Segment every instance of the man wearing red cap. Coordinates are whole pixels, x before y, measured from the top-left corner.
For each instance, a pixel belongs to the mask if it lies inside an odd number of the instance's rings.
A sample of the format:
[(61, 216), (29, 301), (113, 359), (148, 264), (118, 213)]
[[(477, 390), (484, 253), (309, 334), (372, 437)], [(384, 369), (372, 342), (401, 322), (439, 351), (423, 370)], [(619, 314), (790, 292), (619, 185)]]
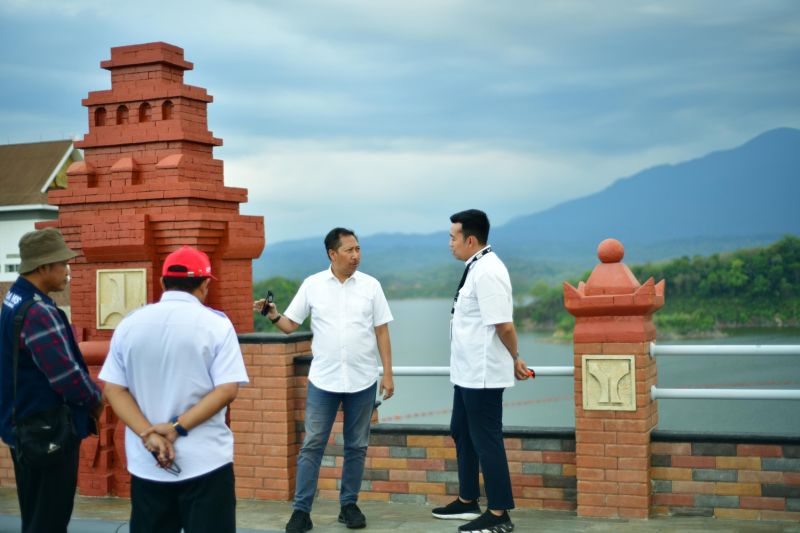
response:
[(106, 383), (105, 394), (116, 414), (126, 425), (126, 452), (131, 481), (131, 532), (208, 532), (218, 533), (235, 532), (235, 500), (233, 463), (233, 434), (225, 423), (225, 407), (236, 398), (239, 386), (248, 380), (236, 333), (230, 320), (222, 313), (204, 306), (212, 276), (210, 262), (206, 254), (187, 245), (167, 257), (163, 265), (161, 282), (164, 292), (159, 302), (132, 312), (118, 325), (112, 338), (109, 354), (99, 376)]

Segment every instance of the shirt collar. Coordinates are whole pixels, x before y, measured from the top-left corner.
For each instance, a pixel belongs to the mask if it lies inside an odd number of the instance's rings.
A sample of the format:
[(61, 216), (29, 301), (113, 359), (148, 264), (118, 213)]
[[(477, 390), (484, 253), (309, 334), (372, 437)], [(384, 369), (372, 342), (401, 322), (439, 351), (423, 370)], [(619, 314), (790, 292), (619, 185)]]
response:
[(490, 248), (491, 245), (487, 244), (486, 246), (479, 250), (464, 262), (467, 265), (479, 254), (489, 248)]
[[(338, 283), (342, 283), (339, 280), (334, 274), (332, 270), (332, 266), (330, 266), (328, 270), (329, 278), (334, 280)], [(351, 280), (355, 281), (360, 274), (358, 270), (357, 270), (343, 283), (347, 283)]]
[(160, 302), (169, 301), (176, 301), (192, 303), (201, 303), (197, 297), (187, 292), (176, 290), (170, 290), (164, 292), (161, 297)]
[(34, 293), (35, 295), (39, 295), (45, 303), (52, 306), (56, 306), (55, 301), (45, 293), (40, 290), (33, 284), (23, 276), (19, 276), (16, 283), (19, 283), (23, 289), (28, 290)]

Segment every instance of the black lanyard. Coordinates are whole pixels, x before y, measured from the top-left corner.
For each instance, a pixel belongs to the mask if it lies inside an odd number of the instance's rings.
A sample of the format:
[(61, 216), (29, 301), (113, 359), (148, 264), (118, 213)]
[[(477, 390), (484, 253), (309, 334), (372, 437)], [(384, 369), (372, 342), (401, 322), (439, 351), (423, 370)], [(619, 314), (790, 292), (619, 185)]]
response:
[(464, 271), (456, 292), (454, 298), (453, 304), (451, 310), (451, 315), (453, 315), (455, 310), (455, 306), (457, 302), (460, 290), (462, 289), (464, 285), (471, 266), (477, 261), (486, 255), (492, 252), (490, 245), (476, 254), (467, 264)]

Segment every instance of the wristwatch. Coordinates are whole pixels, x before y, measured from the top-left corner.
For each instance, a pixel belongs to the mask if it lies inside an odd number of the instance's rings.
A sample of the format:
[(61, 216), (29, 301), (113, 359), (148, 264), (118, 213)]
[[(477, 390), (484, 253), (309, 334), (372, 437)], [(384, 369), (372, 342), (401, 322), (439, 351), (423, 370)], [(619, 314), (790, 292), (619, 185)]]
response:
[(282, 317), (283, 316), (279, 314), (273, 319), (271, 318), (269, 319), (272, 324), (276, 324)]
[(173, 427), (179, 436), (184, 437), (188, 436), (188, 430), (183, 426), (182, 426), (178, 420), (178, 416), (174, 416), (170, 421)]

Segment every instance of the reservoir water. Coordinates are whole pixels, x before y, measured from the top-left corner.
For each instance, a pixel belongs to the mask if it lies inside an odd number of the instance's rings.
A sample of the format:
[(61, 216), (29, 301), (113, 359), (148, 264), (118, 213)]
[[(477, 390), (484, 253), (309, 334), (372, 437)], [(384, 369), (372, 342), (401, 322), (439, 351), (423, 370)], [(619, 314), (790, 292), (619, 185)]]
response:
[[(663, 400), (659, 401), (659, 430), (800, 435), (800, 401), (706, 400)], [(800, 356), (672, 356), (658, 358), (658, 386), (668, 388), (777, 388), (800, 389)], [(390, 305), (395, 319), (390, 325), (394, 366), (449, 366), (448, 328), (451, 302), (443, 299), (391, 300)], [(504, 425), (538, 428), (574, 428), (573, 377), (538, 377), (534, 380), (519, 382), (505, 392)], [(416, 424), (449, 424), (453, 388), (448, 377), (395, 377), (396, 397), (382, 403), (378, 414), (382, 423)], [(571, 343), (554, 342), (547, 334), (525, 333), (519, 335), (520, 354), (530, 366), (569, 366), (573, 364)], [(800, 344), (800, 332), (795, 331), (745, 332), (722, 338), (696, 340), (664, 341), (664, 344)]]

